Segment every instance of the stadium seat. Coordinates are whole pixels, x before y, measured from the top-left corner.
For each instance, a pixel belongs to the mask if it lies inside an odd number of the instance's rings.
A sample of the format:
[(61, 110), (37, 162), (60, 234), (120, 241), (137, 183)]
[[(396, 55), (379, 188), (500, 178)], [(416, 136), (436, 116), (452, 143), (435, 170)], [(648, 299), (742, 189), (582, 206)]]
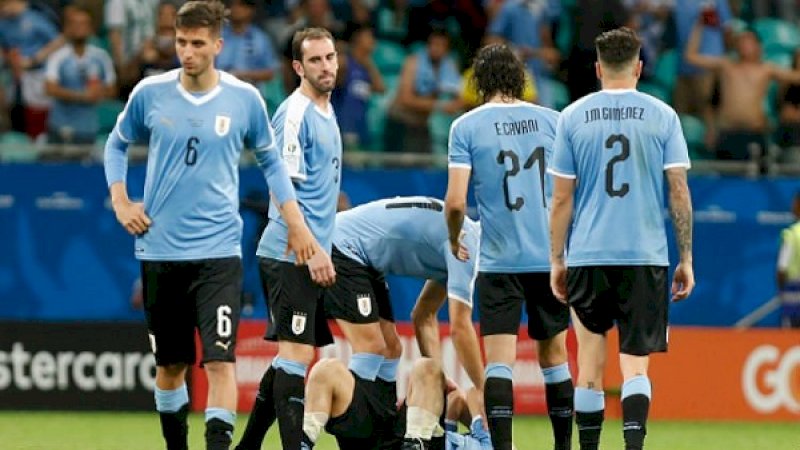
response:
[(432, 114), (429, 119), (429, 127), (431, 135), (432, 145), (432, 153), (435, 154), (446, 155), (447, 151), (450, 126), (457, 116), (442, 113), (437, 111)]
[(642, 92), (648, 94), (665, 102), (670, 104), (671, 98), (670, 92), (664, 87), (658, 84), (650, 83), (643, 82), (638, 85), (638, 89)]
[(679, 56), (675, 50), (668, 50), (663, 52), (656, 62), (654, 80), (669, 92), (672, 92), (677, 75), (679, 61), (678, 60)]
[(547, 77), (536, 79), (538, 89), (541, 89), (545, 88), (550, 90), (550, 98), (552, 99), (553, 103), (552, 107), (559, 111), (569, 105), (570, 101), (570, 97), (568, 89), (565, 84), (557, 80)]
[(0, 161), (5, 162), (32, 162), (36, 160), (38, 156), (38, 150), (28, 135), (24, 133), (13, 131), (9, 131), (4, 133), (0, 134)]
[(394, 74), (399, 73), (401, 69), (406, 56), (406, 51), (403, 46), (395, 42), (384, 40), (378, 40), (373, 56), (376, 65), (382, 74)]
[(781, 47), (785, 50), (792, 51), (800, 45), (800, 29), (796, 26), (788, 22), (772, 18), (763, 18), (756, 20), (753, 24), (753, 28), (758, 35), (764, 47), (776, 45)]
[(273, 79), (265, 83), (261, 83), (261, 93), (266, 103), (269, 114), (273, 116), (281, 102), (287, 97), (284, 88), (282, 77), (279, 70), (276, 70)]
[(702, 159), (705, 151), (705, 138), (706, 128), (704, 123), (698, 118), (694, 116), (686, 114), (682, 114), (680, 117), (680, 121), (690, 154), (691, 159)]
[(116, 123), (117, 118), (124, 108), (124, 104), (117, 100), (106, 100), (99, 103), (97, 107), (97, 112), (99, 128), (99, 133), (110, 133), (113, 129)]
[(371, 138), (370, 150), (381, 151), (383, 146), (383, 136), (385, 127), (387, 110), (396, 93), (399, 75), (388, 75), (384, 77), (384, 82), (386, 86), (386, 92), (382, 94), (373, 94), (369, 101), (367, 111), (367, 120)]
[(567, 58), (571, 50), (574, 31), (573, 19), (567, 6), (562, 3), (562, 12), (559, 21), (559, 25), (555, 41), (556, 46), (561, 53), (562, 58)]

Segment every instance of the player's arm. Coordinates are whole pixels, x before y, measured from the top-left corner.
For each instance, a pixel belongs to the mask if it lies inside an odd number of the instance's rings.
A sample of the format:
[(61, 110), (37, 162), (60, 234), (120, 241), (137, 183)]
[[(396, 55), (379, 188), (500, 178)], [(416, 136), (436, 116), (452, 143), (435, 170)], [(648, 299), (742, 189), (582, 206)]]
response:
[(448, 185), (445, 200), (445, 214), (448, 230), (448, 236), (451, 252), (458, 258), (463, 261), (468, 259), (469, 255), (460, 243), (461, 232), (466, 212), (466, 203), (468, 187), (471, 169), (467, 167), (453, 167), (451, 163), (451, 167), (448, 170)]
[(427, 114), (433, 111), (437, 104), (437, 100), (434, 98), (423, 97), (416, 94), (414, 90), (414, 79), (416, 75), (417, 57), (412, 55), (407, 58), (402, 69), (398, 88), (397, 101), (400, 105), (416, 112)]
[(566, 301), (567, 296), (566, 281), (566, 272), (565, 253), (566, 239), (573, 212), (574, 191), (576, 178), (572, 177), (565, 177), (554, 173), (554, 188), (553, 192), (550, 229), (551, 248), (550, 252), (551, 274), (551, 287), (555, 296), (562, 301)]
[(800, 69), (796, 68), (791, 69), (786, 69), (770, 64), (766, 67), (768, 67), (771, 77), (777, 81), (781, 83), (790, 84), (800, 84)]
[(790, 240), (791, 236), (789, 230), (784, 230), (782, 233), (782, 242), (778, 257), (776, 272), (776, 282), (779, 291), (782, 291), (785, 287), (788, 280), (788, 268), (789, 264), (792, 259), (794, 250)]
[(687, 179), (687, 171), (685, 167), (672, 167), (665, 170), (669, 188), (669, 206), (679, 252), (680, 260), (675, 272), (672, 286), (673, 300), (678, 301), (685, 299), (689, 296), (695, 284), (692, 265), (692, 208)]
[(718, 70), (727, 64), (727, 59), (723, 57), (704, 55), (699, 52), (700, 43), (704, 27), (702, 23), (698, 21), (693, 28), (687, 45), (685, 58), (687, 62), (695, 66), (711, 70)]
[(443, 304), (447, 295), (446, 288), (439, 283), (433, 280), (427, 280), (421, 290), (416, 303), (411, 313), (411, 317), (421, 355), (441, 361), (442, 355), (439, 334), (439, 326), (437, 318), (437, 312)]

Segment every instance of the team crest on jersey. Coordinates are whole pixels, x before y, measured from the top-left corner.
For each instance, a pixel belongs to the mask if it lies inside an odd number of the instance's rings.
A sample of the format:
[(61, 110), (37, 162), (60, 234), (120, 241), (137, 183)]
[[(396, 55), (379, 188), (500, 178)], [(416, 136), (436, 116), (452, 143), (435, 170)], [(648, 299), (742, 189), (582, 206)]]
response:
[(291, 326), (292, 332), (296, 335), (301, 335), (305, 331), (307, 318), (305, 313), (296, 312), (293, 314)]
[(215, 122), (215, 131), (218, 136), (222, 137), (228, 134), (230, 127), (231, 118), (229, 116), (221, 115), (217, 115)]
[(359, 312), (365, 317), (367, 317), (371, 314), (372, 310), (372, 305), (371, 298), (369, 294), (361, 294), (357, 296), (357, 304)]

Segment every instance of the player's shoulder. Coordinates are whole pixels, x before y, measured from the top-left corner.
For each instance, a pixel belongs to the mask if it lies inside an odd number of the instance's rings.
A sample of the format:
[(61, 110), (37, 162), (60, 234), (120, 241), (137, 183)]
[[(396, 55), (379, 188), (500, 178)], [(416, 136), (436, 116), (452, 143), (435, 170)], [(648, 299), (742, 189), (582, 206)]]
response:
[(165, 87), (170, 86), (179, 81), (179, 75), (180, 69), (175, 69), (163, 73), (149, 76), (144, 78), (137, 83), (130, 95), (130, 100), (137, 96), (148, 96), (153, 95)]
[(562, 120), (567, 120), (573, 114), (578, 110), (587, 105), (599, 99), (601, 95), (601, 92), (595, 92), (586, 95), (574, 101), (562, 110), (561, 115)]
[(637, 90), (635, 91), (638, 98), (652, 106), (661, 114), (665, 116), (677, 116), (677, 113), (672, 106), (658, 98), (646, 93)]
[(261, 99), (261, 94), (255, 86), (242, 80), (227, 72), (221, 70), (219, 71), (220, 77), (220, 82), (225, 88), (229, 88), (238, 95), (249, 98)]
[(304, 95), (297, 89), (291, 94), (281, 103), (276, 111), (275, 116), (276, 120), (290, 121), (299, 125), (303, 121), (306, 111), (311, 104), (311, 99), (305, 95)]
[(53, 61), (60, 64), (61, 63), (68, 58), (74, 55), (74, 51), (71, 45), (64, 45), (59, 48), (52, 53), (49, 57), (49, 61)]

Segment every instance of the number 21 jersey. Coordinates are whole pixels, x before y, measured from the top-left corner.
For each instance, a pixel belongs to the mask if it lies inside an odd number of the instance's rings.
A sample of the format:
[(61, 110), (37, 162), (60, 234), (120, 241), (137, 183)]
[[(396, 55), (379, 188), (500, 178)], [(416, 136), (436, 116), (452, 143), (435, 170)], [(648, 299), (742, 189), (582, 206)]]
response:
[(469, 168), (482, 226), (479, 267), (480, 272), (504, 273), (549, 272), (549, 212), (548, 208), (551, 184), (546, 173), (546, 168), (552, 152), (558, 113), (550, 109), (522, 102), (511, 104), (487, 103), (459, 117), (451, 126), (448, 152), (449, 168)]
[(669, 168), (690, 166), (687, 148), (678, 117), (673, 109), (654, 97), (630, 89), (626, 90), (604, 90), (584, 97), (566, 108), (559, 119), (551, 173), (556, 176), (576, 179), (573, 220), (567, 253), (567, 266), (622, 265), (645, 265), (668, 266), (668, 261), (664, 214), (664, 171)]

